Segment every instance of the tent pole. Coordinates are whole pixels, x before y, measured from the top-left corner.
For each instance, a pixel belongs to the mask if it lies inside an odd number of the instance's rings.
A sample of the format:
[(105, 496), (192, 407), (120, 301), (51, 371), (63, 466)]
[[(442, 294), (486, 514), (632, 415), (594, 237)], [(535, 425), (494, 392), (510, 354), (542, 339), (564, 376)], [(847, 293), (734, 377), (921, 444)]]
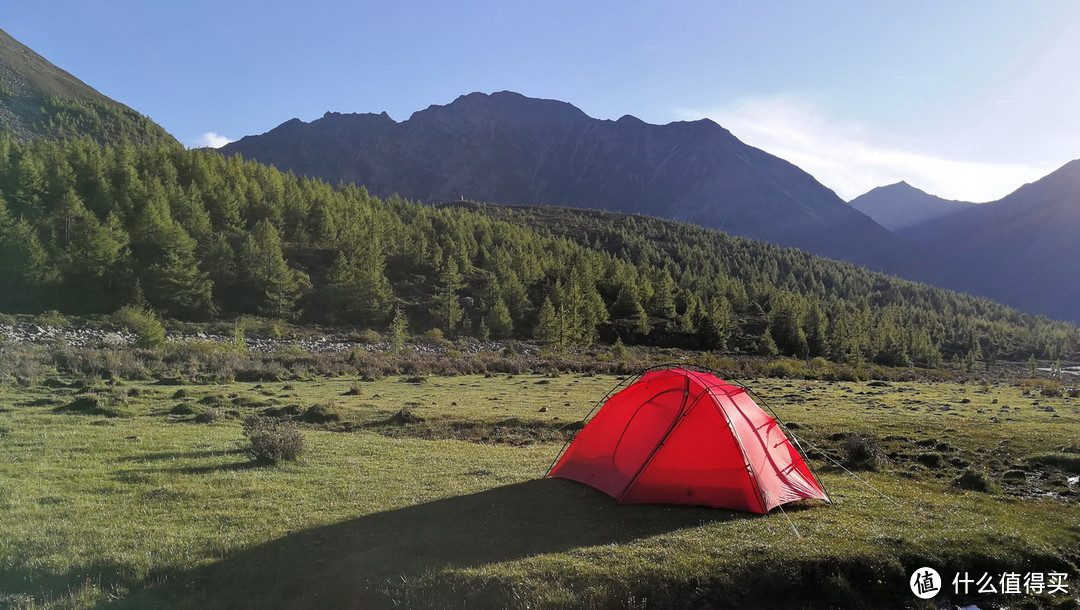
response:
[[(640, 379), (643, 375), (650, 371), (654, 367), (651, 367), (632, 377), (628, 377), (617, 384), (604, 396), (596, 402), (590, 411), (580, 420), (576, 422), (569, 422), (558, 428), (560, 431), (565, 429), (569, 426), (574, 423), (582, 424), (583, 429), (586, 420), (604, 404), (613, 395), (621, 388), (625, 385), (628, 386)], [(545, 476), (550, 475), (551, 470), (555, 467), (567, 448), (577, 435), (576, 432), (566, 440), (547, 470)]]
[(767, 514), (769, 510), (764, 494), (754, 472), (753, 467), (746, 452), (745, 448), (726, 411), (721, 405), (714, 405), (725, 420), (735, 443), (744, 459), (744, 464), (751, 483), (756, 490), (758, 498), (762, 508), (762, 515)]
[(703, 392), (689, 405), (686, 404), (689, 390), (689, 378), (684, 377), (684, 397), (678, 414), (642, 465), (619, 495), (616, 498), (617, 503), (632, 488), (638, 479), (651, 463), (652, 460), (668, 438), (678, 426), (692, 408), (696, 406), (698, 401), (707, 392)]
[(820, 476), (810, 461), (802, 447), (798, 438), (775, 412), (771, 406), (755, 392), (739, 382), (740, 386), (758, 403), (765, 406), (790, 438), (794, 440), (795, 447), (798, 452), (827, 497), (829, 503), (832, 503), (831, 496), (825, 486)]
[[(794, 440), (796, 450), (800, 455), (828, 499), (828, 503), (832, 503), (831, 497), (820, 476), (802, 448), (798, 438), (790, 429), (782, 419), (778, 417), (774, 409), (755, 392), (744, 384), (734, 380), (725, 380), (726, 382), (739, 387), (746, 391), (754, 400), (764, 406), (768, 410), (790, 438)], [(650, 368), (677, 366), (686, 369), (693, 369), (711, 374), (718, 379), (723, 379), (722, 374), (715, 370), (699, 365), (688, 363), (671, 363), (664, 365), (658, 365)]]

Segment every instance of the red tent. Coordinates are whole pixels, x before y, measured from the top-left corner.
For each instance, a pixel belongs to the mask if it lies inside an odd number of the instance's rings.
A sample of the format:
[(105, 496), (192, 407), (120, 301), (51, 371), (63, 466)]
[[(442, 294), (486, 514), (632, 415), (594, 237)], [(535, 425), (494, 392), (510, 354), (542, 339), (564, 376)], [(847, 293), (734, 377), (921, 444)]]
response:
[(548, 475), (582, 482), (615, 497), (619, 503), (662, 503), (702, 505), (764, 513), (782, 504), (806, 498), (829, 500), (827, 495), (777, 423), (754, 402), (744, 388), (723, 382), (709, 373), (674, 368), (650, 372), (610, 398), (573, 441)]

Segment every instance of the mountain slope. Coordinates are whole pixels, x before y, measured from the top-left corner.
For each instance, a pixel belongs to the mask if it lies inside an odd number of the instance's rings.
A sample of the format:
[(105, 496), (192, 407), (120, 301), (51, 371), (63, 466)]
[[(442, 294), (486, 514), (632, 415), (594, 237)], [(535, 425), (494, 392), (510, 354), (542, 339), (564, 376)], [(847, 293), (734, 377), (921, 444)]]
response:
[(139, 144), (176, 144), (175, 140), (162, 128), (130, 108), (108, 98), (65, 71), (57, 67), (0, 29), (0, 128), (13, 134), (16, 139), (24, 141), (32, 138), (63, 139), (87, 135), (103, 144), (114, 145), (124, 142)]
[[(214, 153), (171, 147), (142, 152), (105, 149), (85, 140), (20, 144), (0, 134), (0, 175), (25, 178), (0, 181), (0, 312), (106, 314), (132, 303), (178, 319), (233, 321), (244, 314), (385, 330), (404, 320), (413, 333), (436, 328), (451, 336), (535, 339), (559, 346), (588, 345), (599, 339), (669, 346), (827, 357), (838, 361), (933, 365), (942, 358), (965, 357), (975, 345), (1002, 358), (1047, 357), (1047, 336), (1073, 353), (1080, 344), (1080, 329), (1024, 314), (995, 303), (867, 271), (856, 266), (687, 224), (637, 215), (549, 206), (519, 207), (462, 203), (440, 206), (380, 200), (356, 187), (334, 188), (322, 181), (303, 179), (254, 162), (238, 162)], [(67, 171), (32, 172), (56, 158), (69, 161)]]
[(334, 183), (342, 181), (364, 185), (377, 196), (396, 194), (430, 203), (463, 199), (523, 205), (548, 204), (616, 210), (681, 220), (894, 272), (908, 264), (910, 255), (899, 240), (794, 165), (743, 143), (711, 120), (652, 125), (627, 115), (616, 121), (594, 119), (568, 103), (504, 93), (466, 95), (445, 106), (431, 106), (399, 124), (386, 115), (329, 113), (310, 124), (294, 119), (263, 135), (246, 137), (220, 149), (226, 155), (236, 154)]
[(971, 207), (978, 204), (961, 201), (949, 200), (931, 195), (902, 181), (895, 184), (876, 188), (848, 202), (854, 208), (865, 214), (889, 230), (895, 232), (911, 228), (922, 223), (934, 220)]
[(1076, 265), (1080, 258), (1080, 160), (1075, 160), (1034, 183), (1027, 184), (1001, 200), (981, 205), (915, 227), (901, 234), (925, 247), (932, 255), (952, 260), (963, 273), (950, 283), (951, 287), (986, 296), (1025, 310), (1074, 321), (1080, 320), (1080, 283), (1076, 276)]

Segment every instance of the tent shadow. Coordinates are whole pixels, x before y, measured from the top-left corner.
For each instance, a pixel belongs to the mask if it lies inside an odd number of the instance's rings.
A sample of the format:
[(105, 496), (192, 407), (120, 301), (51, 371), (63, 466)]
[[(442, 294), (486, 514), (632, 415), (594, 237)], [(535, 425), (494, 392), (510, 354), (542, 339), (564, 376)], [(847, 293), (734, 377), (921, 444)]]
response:
[(755, 517), (746, 513), (700, 507), (657, 505), (617, 505), (613, 499), (585, 485), (561, 479), (539, 479), (393, 510), (286, 535), (285, 537), (239, 552), (200, 569), (168, 578), (165, 584), (134, 593), (120, 605), (127, 607), (175, 606), (220, 607), (242, 604), (247, 607), (385, 607), (393, 604), (383, 591), (387, 582), (401, 582), (441, 568), (475, 566), (596, 545), (621, 543), (712, 522)]

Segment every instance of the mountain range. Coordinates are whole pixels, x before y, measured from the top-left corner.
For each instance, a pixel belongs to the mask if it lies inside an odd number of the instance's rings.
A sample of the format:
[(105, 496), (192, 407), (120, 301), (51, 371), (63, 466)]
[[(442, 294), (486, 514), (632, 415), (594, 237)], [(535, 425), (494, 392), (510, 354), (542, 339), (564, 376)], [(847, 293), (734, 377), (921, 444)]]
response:
[(850, 205), (868, 216), (890, 231), (899, 232), (921, 224), (939, 219), (954, 213), (978, 205), (971, 202), (949, 200), (932, 195), (901, 181), (895, 184), (876, 188), (850, 201)]
[(973, 206), (903, 230), (900, 235), (924, 248), (930, 256), (949, 263), (953, 269), (948, 287), (982, 296), (988, 296), (1015, 307), (1061, 319), (1080, 320), (1080, 280), (1077, 276), (1077, 263), (1080, 259), (1080, 159), (1069, 163), (1038, 181), (1025, 185), (998, 201)]
[(1075, 258), (1071, 244), (1080, 210), (1073, 210), (1080, 189), (1056, 173), (991, 205), (953, 201), (930, 195), (903, 182), (875, 189), (848, 204), (797, 166), (745, 144), (711, 120), (652, 125), (627, 115), (615, 121), (594, 119), (568, 103), (502, 92), (465, 94), (448, 105), (434, 105), (398, 123), (386, 114), (329, 114), (308, 123), (295, 118), (264, 134), (246, 137), (219, 150), (227, 156), (237, 154), (308, 176), (365, 186), (377, 196), (395, 194), (432, 204), (462, 199), (517, 205), (559, 205), (637, 213), (684, 221), (815, 253), (913, 279), (996, 299), (1031, 312), (1080, 321), (1080, 301), (1069, 297), (1073, 286), (1080, 287), (1062, 267)]
[(529, 98), (514, 92), (463, 95), (448, 105), (434, 105), (398, 123), (385, 114), (328, 114), (308, 124), (295, 118), (262, 135), (246, 137), (219, 149), (226, 156), (235, 154), (333, 183), (356, 183), (378, 196), (397, 194), (427, 203), (441, 203), (460, 199), (518, 205), (548, 204), (637, 213), (679, 220), (792, 247), (894, 273), (909, 267), (915, 255), (899, 240), (795, 165), (745, 144), (711, 120), (653, 125), (627, 115), (617, 120), (596, 120), (566, 102)]
[[(428, 203), (468, 200), (521, 205), (550, 204), (617, 211), (681, 220), (842, 260), (990, 298), (1033, 312), (1074, 321), (1080, 320), (1080, 283), (1074, 277), (1073, 262), (1080, 257), (1080, 162), (1074, 162), (996, 202), (978, 205), (941, 199), (902, 183), (878, 188), (848, 203), (796, 166), (744, 143), (710, 120), (652, 125), (627, 115), (615, 121), (594, 119), (568, 103), (503, 93), (465, 95), (449, 104), (432, 106), (399, 123), (385, 114), (329, 114), (309, 123), (294, 118), (267, 133), (244, 138), (220, 150), (335, 183), (357, 183), (379, 196), (398, 195)], [(106, 97), (0, 30), (0, 129), (21, 142), (37, 139), (64, 140), (88, 136), (102, 145), (179, 145), (165, 130), (131, 108)]]

